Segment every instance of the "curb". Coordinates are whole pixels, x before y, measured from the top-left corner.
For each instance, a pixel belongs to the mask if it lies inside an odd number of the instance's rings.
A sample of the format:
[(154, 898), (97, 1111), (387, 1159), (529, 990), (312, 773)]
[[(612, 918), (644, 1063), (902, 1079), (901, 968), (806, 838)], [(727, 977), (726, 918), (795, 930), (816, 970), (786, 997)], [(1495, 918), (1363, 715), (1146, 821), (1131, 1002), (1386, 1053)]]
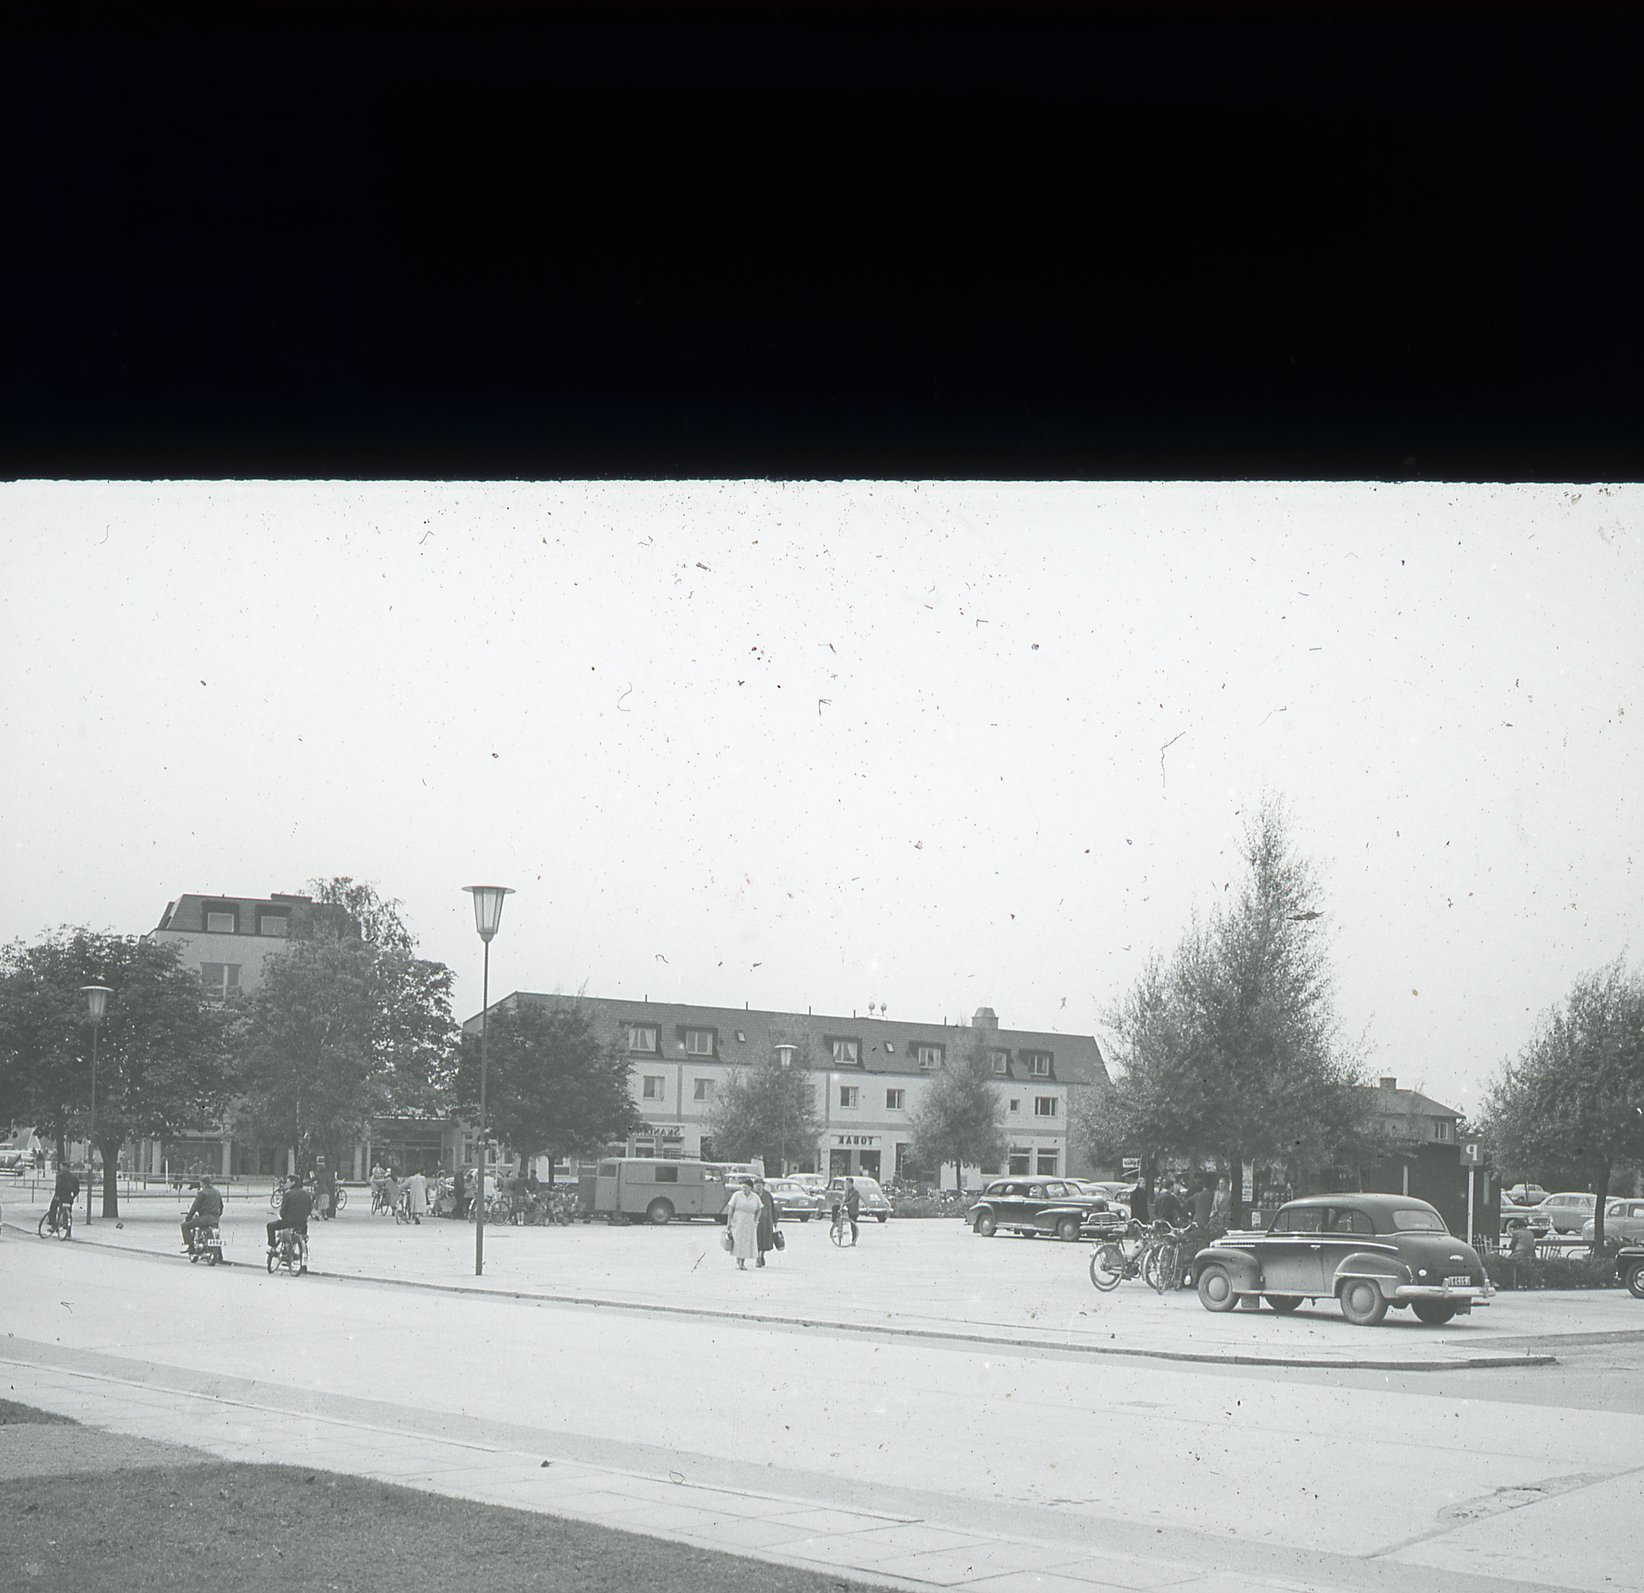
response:
[[(1123, 1345), (1105, 1345), (889, 1325), (705, 1308), (428, 1282), (363, 1274), (336, 1274), (310, 1266), (307, 1276), (338, 1282), (488, 1298), (733, 1322), (955, 1344), (1051, 1350), (1060, 1352), (1179, 1363), (1297, 1369), (1435, 1373), (1448, 1371), (1534, 1367), (1559, 1364), (1553, 1353), (1495, 1353), (1437, 1362), (1371, 1358), (1333, 1359), (1234, 1352), (1182, 1351)], [(169, 1254), (87, 1239), (75, 1241), (90, 1247), (157, 1262), (178, 1259)], [(27, 1236), (29, 1231), (4, 1222), (0, 1227)]]

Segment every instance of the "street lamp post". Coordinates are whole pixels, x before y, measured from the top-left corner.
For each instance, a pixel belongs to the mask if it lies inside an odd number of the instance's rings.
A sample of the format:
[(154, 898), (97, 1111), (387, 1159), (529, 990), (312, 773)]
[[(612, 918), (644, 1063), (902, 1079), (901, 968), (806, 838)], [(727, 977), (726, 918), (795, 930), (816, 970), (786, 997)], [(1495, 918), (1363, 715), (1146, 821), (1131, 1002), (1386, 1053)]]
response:
[(476, 928), (484, 947), (480, 1048), (481, 1070), (475, 1199), (475, 1274), (480, 1277), (483, 1273), (486, 1140), (486, 1099), (487, 1065), (486, 1034), (489, 1001), (488, 996), (489, 945), (499, 926), (505, 896), (513, 893), (511, 888), (495, 886), (470, 886), (463, 889), (473, 896)]
[(92, 1221), (93, 1158), (96, 1146), (96, 1089), (98, 1058), (98, 1040), (100, 1025), (106, 1010), (106, 1004), (111, 991), (110, 987), (95, 984), (80, 987), (87, 1000), (89, 1017), (92, 1027), (93, 1035), (87, 1169), (87, 1222)]

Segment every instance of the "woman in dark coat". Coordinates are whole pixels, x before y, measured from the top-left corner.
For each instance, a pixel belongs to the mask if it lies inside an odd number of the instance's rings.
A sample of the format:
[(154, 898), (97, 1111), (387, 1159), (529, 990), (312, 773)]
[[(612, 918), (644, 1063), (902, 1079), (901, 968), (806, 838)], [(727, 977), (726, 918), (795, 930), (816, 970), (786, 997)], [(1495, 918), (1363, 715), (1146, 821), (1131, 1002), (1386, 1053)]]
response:
[(775, 1232), (777, 1221), (774, 1199), (763, 1178), (758, 1178), (754, 1189), (761, 1204), (757, 1221), (757, 1244), (759, 1253), (756, 1265), (760, 1267), (766, 1266), (766, 1254), (775, 1248)]

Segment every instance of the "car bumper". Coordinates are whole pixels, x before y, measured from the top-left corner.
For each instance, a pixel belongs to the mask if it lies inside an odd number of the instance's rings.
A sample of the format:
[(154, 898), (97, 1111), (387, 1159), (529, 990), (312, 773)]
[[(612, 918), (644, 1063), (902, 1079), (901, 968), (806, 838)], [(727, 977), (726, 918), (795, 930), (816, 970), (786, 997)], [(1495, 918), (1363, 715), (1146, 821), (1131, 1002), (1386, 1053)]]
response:
[(1431, 1301), (1455, 1304), (1467, 1307), (1488, 1305), (1495, 1291), (1494, 1286), (1487, 1282), (1482, 1285), (1455, 1286), (1435, 1285), (1399, 1285), (1391, 1291), (1389, 1298), (1395, 1303), (1413, 1303), (1419, 1301)]

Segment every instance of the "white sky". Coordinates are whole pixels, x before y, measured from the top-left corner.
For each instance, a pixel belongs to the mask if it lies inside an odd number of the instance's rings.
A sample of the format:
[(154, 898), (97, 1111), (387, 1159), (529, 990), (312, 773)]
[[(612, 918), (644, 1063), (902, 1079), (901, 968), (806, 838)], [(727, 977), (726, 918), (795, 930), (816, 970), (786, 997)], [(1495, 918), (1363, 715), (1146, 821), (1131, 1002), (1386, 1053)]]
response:
[(1267, 788), (1289, 802), (1295, 838), (1319, 866), (1345, 1029), (1372, 1042), (1371, 1066), (1463, 1109), (1578, 973), (1640, 943), (1638, 687), (1644, 662), (1644, 488), (775, 484), (525, 486), (18, 484), (0, 487), (1, 938), (32, 937), (61, 922), (138, 933), (183, 891), (263, 895), (343, 872), (401, 898), (425, 953), (457, 969), (459, 1016), (480, 1005), (480, 952), (465, 883), (514, 885), (492, 956), (492, 993), (521, 988), (846, 1013), (883, 1001), (896, 1019), (960, 1020), (987, 1003), (1006, 1026), (1103, 1033), (1100, 1011), (1236, 877), (1240, 816)]

